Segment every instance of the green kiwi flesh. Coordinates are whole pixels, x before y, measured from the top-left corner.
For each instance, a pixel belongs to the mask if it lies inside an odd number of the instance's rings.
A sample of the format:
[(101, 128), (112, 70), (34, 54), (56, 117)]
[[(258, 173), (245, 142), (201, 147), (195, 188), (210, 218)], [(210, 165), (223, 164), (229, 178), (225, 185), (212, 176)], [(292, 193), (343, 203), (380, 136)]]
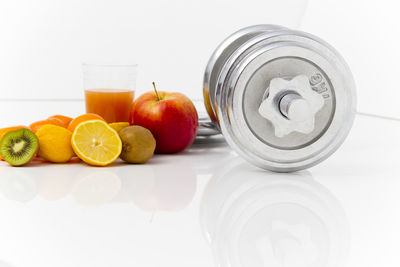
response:
[(37, 136), (31, 131), (27, 129), (18, 129), (20, 130), (11, 131), (4, 135), (0, 142), (0, 153), (4, 160), (8, 162), (11, 166), (21, 166), (31, 161), (37, 152), (39, 147), (39, 142)]

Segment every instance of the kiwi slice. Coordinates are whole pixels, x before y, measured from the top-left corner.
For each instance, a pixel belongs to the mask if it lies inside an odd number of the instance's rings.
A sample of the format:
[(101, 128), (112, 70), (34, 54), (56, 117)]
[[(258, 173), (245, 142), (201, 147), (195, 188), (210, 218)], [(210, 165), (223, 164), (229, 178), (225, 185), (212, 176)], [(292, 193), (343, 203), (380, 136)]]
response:
[(39, 147), (39, 142), (37, 136), (31, 131), (27, 129), (18, 129), (20, 130), (11, 131), (4, 135), (0, 142), (0, 153), (4, 160), (8, 162), (11, 166), (21, 166), (31, 161), (37, 152)]

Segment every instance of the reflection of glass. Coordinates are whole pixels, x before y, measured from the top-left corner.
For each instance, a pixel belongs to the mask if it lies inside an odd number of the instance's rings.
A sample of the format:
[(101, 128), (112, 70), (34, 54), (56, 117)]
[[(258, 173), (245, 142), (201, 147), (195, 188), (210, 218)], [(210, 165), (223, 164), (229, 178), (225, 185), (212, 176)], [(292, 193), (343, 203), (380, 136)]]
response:
[(3, 172), (1, 173), (0, 180), (0, 191), (6, 198), (23, 202), (28, 202), (34, 199), (38, 195), (45, 200), (54, 201), (61, 199), (68, 195), (70, 193), (72, 186), (75, 182), (76, 175), (78, 172), (78, 168), (55, 165), (46, 166), (46, 172), (39, 168), (8, 168)]
[(27, 170), (27, 172), (34, 177), (36, 182), (38, 186), (39, 196), (44, 199), (50, 201), (54, 201), (65, 198), (71, 191), (73, 186), (76, 181), (76, 177), (80, 170), (74, 166), (70, 166), (48, 165), (46, 167), (46, 171), (44, 171), (39, 168), (31, 169)]
[(100, 115), (108, 122), (129, 122), (129, 115), (133, 103), (135, 87), (136, 87), (137, 65), (92, 65), (84, 64), (83, 69), (86, 110), (87, 113), (94, 113)]
[(95, 206), (104, 204), (109, 202), (117, 196), (121, 188), (121, 181), (119, 177), (111, 171), (107, 170), (87, 169), (77, 178), (77, 181), (74, 185), (71, 193), (77, 203), (83, 206)]
[(254, 169), (239, 159), (224, 165), (225, 170), (212, 178), (205, 191), (202, 203), (201, 212), (202, 227), (206, 236), (212, 247), (218, 266), (231, 266), (312, 267), (343, 267), (349, 247), (349, 229), (345, 214), (339, 203), (326, 188), (314, 181), (308, 172), (289, 174), (276, 174)]

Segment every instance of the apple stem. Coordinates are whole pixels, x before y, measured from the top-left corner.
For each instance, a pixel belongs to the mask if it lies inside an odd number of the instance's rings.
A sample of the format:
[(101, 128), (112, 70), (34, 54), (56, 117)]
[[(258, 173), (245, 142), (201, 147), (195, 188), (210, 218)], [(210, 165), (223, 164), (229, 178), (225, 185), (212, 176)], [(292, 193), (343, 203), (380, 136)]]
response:
[(155, 93), (157, 97), (157, 100), (160, 101), (161, 99), (156, 88), (155, 82), (152, 82)]

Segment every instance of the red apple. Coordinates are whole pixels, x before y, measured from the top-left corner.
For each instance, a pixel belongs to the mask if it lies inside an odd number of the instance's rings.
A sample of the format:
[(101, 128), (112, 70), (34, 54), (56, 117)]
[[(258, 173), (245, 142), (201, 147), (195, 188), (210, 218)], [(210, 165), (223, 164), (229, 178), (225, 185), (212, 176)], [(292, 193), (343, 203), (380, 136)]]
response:
[(173, 93), (157, 91), (153, 82), (154, 92), (147, 92), (135, 100), (130, 116), (130, 124), (143, 126), (151, 131), (156, 140), (156, 153), (174, 153), (182, 151), (193, 143), (197, 133), (198, 125), (198, 114), (191, 100), (181, 93)]

